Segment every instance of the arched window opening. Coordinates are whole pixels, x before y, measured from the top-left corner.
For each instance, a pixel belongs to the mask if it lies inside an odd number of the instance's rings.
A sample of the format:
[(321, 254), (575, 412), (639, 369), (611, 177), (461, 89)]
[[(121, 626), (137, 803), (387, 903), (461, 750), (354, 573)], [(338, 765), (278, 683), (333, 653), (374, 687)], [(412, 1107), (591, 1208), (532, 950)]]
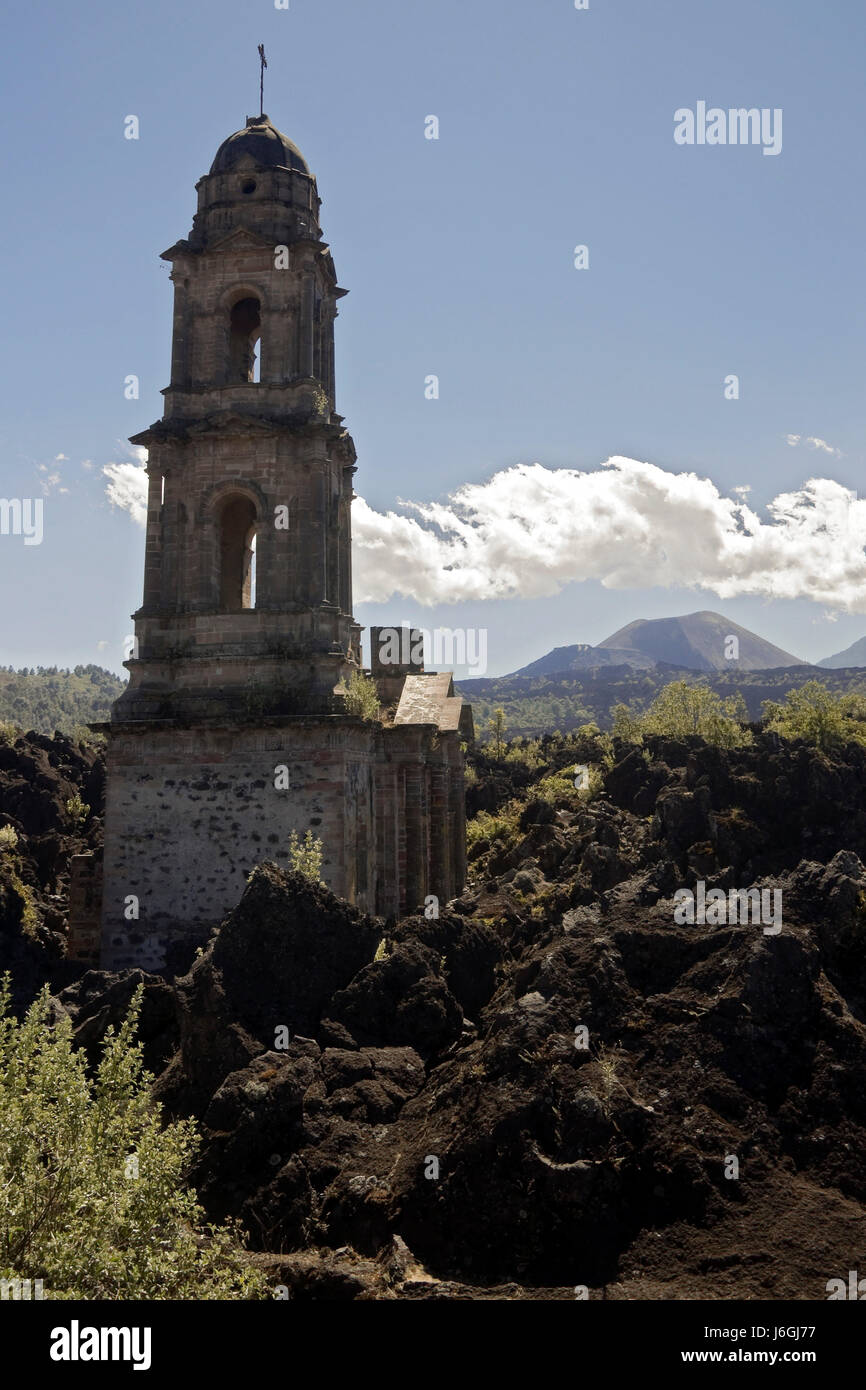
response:
[(221, 511), (219, 520), (220, 538), (220, 608), (224, 611), (234, 611), (253, 608), (255, 604), (254, 575), (256, 512), (253, 504), (247, 497), (237, 496), (226, 501)]
[(232, 381), (251, 382), (259, 380), (256, 348), (260, 338), (261, 324), (260, 304), (258, 298), (247, 297), (238, 301), (231, 310), (230, 323), (230, 375)]

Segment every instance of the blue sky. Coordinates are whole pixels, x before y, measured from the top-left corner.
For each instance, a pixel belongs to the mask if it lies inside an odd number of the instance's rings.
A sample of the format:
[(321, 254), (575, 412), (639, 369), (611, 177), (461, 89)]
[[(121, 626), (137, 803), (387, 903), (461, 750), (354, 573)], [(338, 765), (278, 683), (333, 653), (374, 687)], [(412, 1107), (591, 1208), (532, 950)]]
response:
[[(799, 655), (818, 659), (866, 633), (866, 589), (850, 565), (838, 574), (804, 517), (814, 503), (799, 492), (812, 476), (858, 489), (864, 459), (863, 82), (866, 12), (859, 0), (728, 0), (591, 0), (588, 12), (565, 0), (292, 0), (286, 12), (263, 0), (213, 0), (206, 6), (156, 0), (133, 6), (95, 2), (82, 7), (19, 7), (6, 26), (0, 94), (4, 139), (3, 291), (6, 327), (0, 346), (0, 496), (46, 499), (43, 544), (0, 535), (0, 665), (100, 663), (117, 669), (142, 589), (143, 532), (105, 497), (104, 466), (133, 459), (125, 439), (159, 417), (169, 368), (171, 296), (162, 250), (190, 231), (196, 184), (222, 140), (258, 108), (257, 43), (267, 46), (265, 111), (300, 147), (318, 178), (323, 225), (346, 297), (337, 324), (338, 404), (359, 450), (356, 490), (374, 513), (407, 515), (397, 503), (444, 504), (465, 483), (481, 487), (470, 524), (484, 528), (490, 478), (512, 509), (496, 535), (485, 534), (475, 579), (459, 602), (421, 604), (437, 587), (414, 588), (409, 565), (393, 574), (405, 590), (355, 607), (359, 620), (487, 628), (489, 675), (512, 670), (559, 644), (599, 640), (631, 619), (715, 608)], [(498, 585), (526, 483), (516, 464), (596, 474), (611, 455), (648, 463), (681, 482), (648, 485), (648, 525), (664, 531), (666, 515), (684, 534), (681, 568), (646, 565), (621, 522), (622, 488), (600, 497), (586, 480), (555, 494), (570, 521), (532, 520), (531, 537), (550, 573), (542, 586), (524, 555), (509, 586)], [(710, 482), (721, 498), (741, 497), (767, 527), (766, 502), (795, 493), (806, 561), (789, 559), (783, 588), (750, 572), (726, 598), (708, 589), (729, 551), (710, 556), (722, 507), (702, 485), (696, 521), (688, 473)], [(758, 147), (679, 147), (673, 140), (675, 110), (707, 104), (783, 110), (783, 152), (766, 158)], [(140, 117), (140, 140), (122, 138), (127, 114)], [(126, 375), (140, 377), (140, 400), (124, 399)], [(575, 245), (589, 246), (589, 269), (574, 269)], [(726, 375), (739, 376), (740, 399), (725, 400)], [(440, 399), (424, 399), (427, 375), (440, 377)], [(439, 140), (423, 138), (427, 115), (440, 118)], [(585, 556), (584, 515), (600, 552)]]

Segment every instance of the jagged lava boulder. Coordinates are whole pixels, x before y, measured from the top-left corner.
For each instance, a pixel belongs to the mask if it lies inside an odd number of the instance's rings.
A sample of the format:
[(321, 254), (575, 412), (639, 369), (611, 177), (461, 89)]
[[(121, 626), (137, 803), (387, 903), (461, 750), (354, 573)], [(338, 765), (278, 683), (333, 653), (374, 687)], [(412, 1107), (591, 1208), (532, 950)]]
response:
[(298, 873), (287, 873), (269, 862), (253, 870), (243, 896), (186, 975), (176, 981), (181, 1052), (161, 1087), (163, 1098), (190, 1110), (202, 1107), (229, 1073), (247, 1066), (254, 1055), (274, 1047), (278, 1028), (287, 1029), (290, 1036), (314, 1034), (326, 1003), (372, 959), (382, 935), (382, 925)]

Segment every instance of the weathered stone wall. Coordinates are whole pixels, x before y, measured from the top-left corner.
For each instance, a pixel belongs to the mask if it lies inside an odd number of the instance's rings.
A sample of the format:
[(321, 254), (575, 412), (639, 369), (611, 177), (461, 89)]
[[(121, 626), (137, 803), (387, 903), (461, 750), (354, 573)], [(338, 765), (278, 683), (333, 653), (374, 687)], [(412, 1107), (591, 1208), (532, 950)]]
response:
[[(365, 908), (374, 908), (367, 840), (372, 828), (375, 726), (345, 719), (297, 721), (274, 727), (249, 726), (118, 730), (109, 739), (102, 967), (160, 968), (169, 942), (201, 937), (239, 901), (249, 870), (266, 859), (288, 868), (290, 833), (312, 831), (324, 844), (323, 879), (336, 892)], [(288, 768), (288, 789), (278, 787), (278, 767)]]
[(390, 726), (382, 730), (382, 754), (375, 771), (376, 847), (378, 885), (377, 910), (386, 915), (401, 915), (416, 911), (431, 894), (443, 905), (461, 891), (465, 881), (465, 812), (462, 753), (456, 732), (441, 732), (431, 725)]
[(201, 940), (240, 899), (249, 870), (266, 859), (288, 868), (291, 831), (311, 832), (323, 842), (322, 878), (335, 892), (368, 912), (397, 916), (417, 909), (431, 893), (443, 905), (462, 888), (464, 864), (459, 847), (465, 835), (460, 748), (456, 734), (440, 734), (431, 726), (384, 727), (376, 723), (339, 717), (219, 726), (117, 726), (109, 735), (101, 963), (104, 968), (162, 968), (170, 943)]

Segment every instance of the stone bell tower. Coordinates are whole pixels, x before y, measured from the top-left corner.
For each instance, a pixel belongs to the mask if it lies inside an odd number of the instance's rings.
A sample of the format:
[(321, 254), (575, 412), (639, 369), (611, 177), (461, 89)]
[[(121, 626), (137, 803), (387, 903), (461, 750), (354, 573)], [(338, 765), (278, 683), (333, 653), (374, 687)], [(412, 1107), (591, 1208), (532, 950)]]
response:
[(132, 439), (148, 448), (148, 511), (143, 605), (135, 616), (136, 648), (119, 714), (133, 719), (242, 713), (252, 701), (258, 714), (333, 710), (332, 689), (359, 659), (358, 630), (352, 621), (350, 505), (356, 451), (334, 407), (334, 320), (341, 295), (330, 253), (320, 236), (317, 185), (298, 149), (262, 115), (224, 142), (198, 188), (198, 207), (190, 236), (162, 254), (173, 265), (174, 303), (171, 375), (163, 419)]
[[(265, 859), (289, 866), (291, 834), (309, 831), (323, 844), (322, 878), (337, 892), (367, 911), (397, 913), (415, 908), (428, 891), (447, 899), (462, 887), (464, 866), (463, 760), (459, 742), (472, 720), (448, 677), (399, 672), (400, 700), (377, 670), (394, 712), (377, 720), (348, 714), (344, 682), (360, 669), (360, 629), (352, 617), (350, 508), (356, 452), (334, 404), (334, 321), (342, 291), (320, 229), (317, 184), (299, 150), (262, 114), (226, 140), (197, 186), (198, 206), (190, 235), (162, 254), (172, 265), (174, 303), (171, 372), (163, 418), (132, 439), (148, 448), (144, 600), (136, 615), (129, 683), (102, 729), (107, 738), (107, 783), (101, 943), (102, 966), (156, 969), (182, 961), (239, 900), (249, 870)], [(83, 959), (92, 951), (83, 928), (75, 948)]]

